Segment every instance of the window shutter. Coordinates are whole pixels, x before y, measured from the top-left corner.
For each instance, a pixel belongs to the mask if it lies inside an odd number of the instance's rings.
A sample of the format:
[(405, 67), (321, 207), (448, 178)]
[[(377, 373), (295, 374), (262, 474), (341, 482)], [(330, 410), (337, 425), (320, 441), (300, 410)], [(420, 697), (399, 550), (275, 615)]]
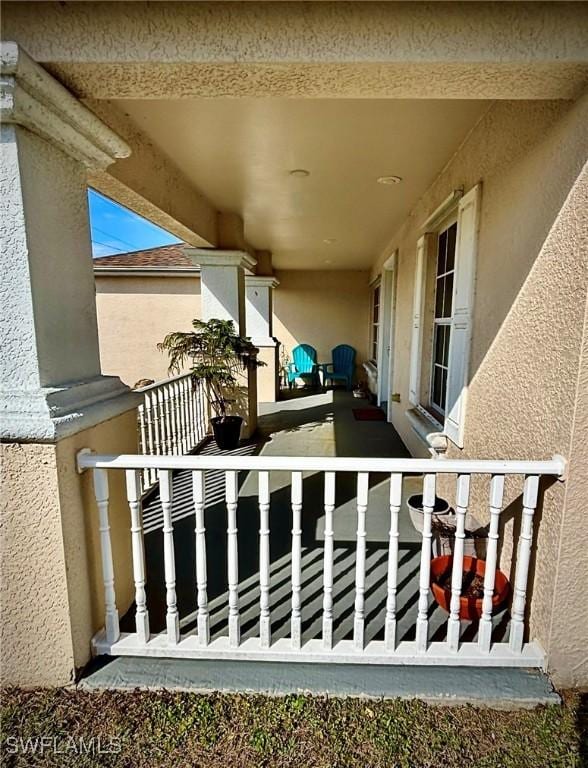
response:
[(420, 384), (422, 349), (422, 334), (424, 291), (425, 264), (427, 235), (423, 235), (418, 241), (417, 247), (413, 301), (413, 317), (410, 358), (409, 401), (414, 405), (418, 405), (420, 398)]
[(481, 184), (479, 184), (462, 197), (459, 204), (453, 300), (453, 314), (449, 353), (446, 405), (446, 414), (444, 432), (458, 447), (463, 447), (466, 404), (469, 379), (469, 359), (472, 329), (477, 246), (480, 208)]

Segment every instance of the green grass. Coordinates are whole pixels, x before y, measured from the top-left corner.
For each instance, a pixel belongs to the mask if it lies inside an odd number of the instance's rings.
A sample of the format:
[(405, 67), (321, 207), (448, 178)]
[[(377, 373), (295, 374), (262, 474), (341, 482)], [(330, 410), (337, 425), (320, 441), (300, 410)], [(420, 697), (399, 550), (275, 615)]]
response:
[[(250, 695), (205, 695), (165, 692), (87, 692), (71, 689), (25, 691), (11, 688), (3, 692), (1, 714), (2, 766), (106, 766), (236, 768), (275, 766), (282, 768), (442, 768), (526, 768), (579, 768), (588, 764), (580, 746), (585, 714), (579, 694), (567, 694), (563, 707), (553, 706), (527, 711), (506, 712), (468, 707), (432, 707), (418, 701), (370, 701), (358, 699), (331, 699), (297, 695), (279, 698)], [(42, 735), (54, 739), (41, 756), (39, 741), (35, 753), (22, 751), (23, 744)]]

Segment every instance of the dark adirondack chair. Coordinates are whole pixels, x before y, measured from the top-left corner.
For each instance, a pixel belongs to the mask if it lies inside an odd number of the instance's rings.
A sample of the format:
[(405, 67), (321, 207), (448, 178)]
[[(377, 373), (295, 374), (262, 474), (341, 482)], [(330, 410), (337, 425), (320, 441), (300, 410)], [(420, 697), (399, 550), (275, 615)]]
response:
[(291, 389), (293, 383), (299, 378), (306, 382), (315, 383), (317, 378), (317, 352), (313, 347), (307, 344), (301, 344), (293, 349), (292, 353), (293, 361), (289, 363), (287, 374), (288, 384)]
[(332, 363), (325, 366), (324, 375), (325, 384), (330, 381), (333, 383), (340, 382), (344, 382), (348, 391), (352, 388), (352, 382), (354, 374), (356, 352), (354, 348), (348, 345), (342, 344), (335, 347), (332, 351)]

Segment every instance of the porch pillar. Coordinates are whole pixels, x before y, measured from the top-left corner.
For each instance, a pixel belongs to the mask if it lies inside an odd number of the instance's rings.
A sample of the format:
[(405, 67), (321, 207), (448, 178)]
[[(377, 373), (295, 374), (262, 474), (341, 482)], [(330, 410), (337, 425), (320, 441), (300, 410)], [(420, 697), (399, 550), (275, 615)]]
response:
[[(184, 251), (196, 265), (200, 267), (201, 287), (201, 312), (202, 320), (218, 319), (231, 320), (234, 324), (237, 333), (243, 336), (247, 336), (245, 301), (245, 272), (252, 270), (256, 263), (255, 258), (245, 251), (191, 248), (185, 248)], [(250, 366), (243, 378), (239, 397), (234, 410), (245, 419), (241, 436), (248, 439), (257, 429), (257, 367)]]
[(266, 364), (258, 370), (258, 401), (263, 402), (276, 402), (279, 395), (279, 342), (273, 335), (273, 289), (279, 285), (279, 281), (273, 276), (255, 276), (246, 276), (246, 321), (247, 331), (253, 342), (260, 350), (259, 359)]
[[(72, 681), (76, 668), (89, 660), (91, 635), (99, 628), (99, 599), (95, 600), (96, 562), (93, 558), (97, 531), (95, 509), (83, 499), (88, 479), (80, 480), (75, 471), (75, 453), (77, 446), (110, 451), (136, 450), (136, 398), (118, 377), (101, 376), (87, 198), (86, 173), (91, 169), (101, 169), (129, 153), (127, 145), (14, 43), (1, 43), (2, 88), (0, 106), (2, 144), (0, 154), (2, 304), (0, 358), (0, 426), (2, 441), (2, 549), (0, 585), (4, 617), (2, 624), (3, 684), (56, 685)], [(132, 598), (130, 574), (115, 573), (122, 610)], [(118, 519), (113, 526), (118, 546), (127, 545)], [(112, 490), (111, 503), (117, 506), (119, 490)]]

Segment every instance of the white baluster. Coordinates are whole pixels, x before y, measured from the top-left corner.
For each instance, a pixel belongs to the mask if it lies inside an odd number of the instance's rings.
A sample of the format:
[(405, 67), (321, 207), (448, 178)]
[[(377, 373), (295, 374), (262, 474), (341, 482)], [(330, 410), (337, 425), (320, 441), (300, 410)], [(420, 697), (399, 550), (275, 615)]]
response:
[(188, 452), (192, 450), (196, 444), (195, 433), (194, 403), (192, 393), (192, 379), (190, 375), (185, 381), (185, 387), (187, 430)]
[(394, 651), (396, 647), (396, 615), (399, 541), (399, 514), (402, 501), (402, 474), (392, 474), (390, 480), (390, 520), (387, 587), (387, 595), (385, 629), (385, 648), (389, 651)]
[(175, 587), (176, 583), (172, 514), (173, 494), (172, 474), (170, 470), (159, 470), (160, 494), (163, 512), (164, 567), (165, 577), (167, 612), (166, 616), (167, 636), (169, 644), (178, 644), (180, 635), (176, 593)]
[(333, 645), (333, 565), (334, 543), (333, 515), (335, 507), (335, 472), (324, 472), (324, 503), (325, 517), (324, 540), (324, 564), (323, 587), (324, 591), (323, 604), (322, 639), (324, 648), (331, 649)]
[(169, 434), (167, 426), (166, 413), (166, 400), (164, 392), (164, 386), (156, 390), (158, 404), (159, 420), (160, 444), (160, 453), (164, 455), (169, 454), (168, 443), (169, 445), (168, 434)]
[(180, 388), (182, 411), (183, 448), (183, 453), (187, 453), (191, 450), (192, 446), (190, 443), (189, 430), (188, 398), (187, 387), (187, 379), (183, 378), (180, 382)]
[(430, 578), (431, 544), (432, 534), (432, 517), (435, 501), (435, 494), (436, 478), (435, 474), (425, 474), (423, 485), (423, 525), (420, 566), (418, 612), (416, 626), (416, 648), (418, 653), (426, 653), (428, 642), (428, 613)]
[(193, 497), (195, 509), (196, 572), (198, 613), (197, 618), (198, 641), (200, 646), (207, 646), (210, 641), (209, 617), (207, 587), (207, 560), (204, 517), (205, 497), (205, 476), (203, 471), (194, 471), (192, 475), (193, 485)]
[(119, 619), (116, 602), (114, 583), (114, 572), (108, 511), (109, 505), (109, 493), (107, 471), (103, 469), (93, 469), (93, 484), (99, 515), (99, 525), (104, 593), (105, 615), (105, 631), (107, 643), (115, 643), (120, 637)]
[(165, 412), (165, 428), (167, 440), (166, 451), (168, 455), (173, 454), (174, 434), (172, 423), (172, 418), (171, 395), (169, 385), (163, 385), (164, 410)]
[(228, 526), (227, 530), (228, 544), (228, 584), (229, 616), (229, 647), (238, 647), (240, 643), (239, 587), (238, 578), (237, 500), (238, 496), (238, 473), (234, 471), (226, 471), (226, 501), (228, 513)]
[(357, 475), (357, 527), (355, 589), (354, 636), (354, 647), (358, 650), (363, 650), (364, 646), (365, 614), (365, 577), (366, 555), (366, 517), (369, 489), (369, 473), (362, 472)]
[(294, 648), (301, 648), (301, 543), (302, 529), (301, 524), (302, 502), (302, 472), (293, 472), (291, 483), (291, 501), (293, 516), (292, 539), (292, 576), (291, 629), (291, 641)]
[(478, 640), (480, 649), (486, 653), (490, 651), (492, 631), (492, 620), (493, 600), (497, 562), (500, 514), (502, 507), (505, 477), (501, 475), (496, 475), (491, 478), (490, 489), (490, 519), (486, 557), (486, 562), (484, 580), (484, 593), (482, 605), (482, 614), (479, 625)]
[(126, 470), (126, 476), (127, 498), (131, 514), (131, 534), (133, 569), (133, 574), (135, 589), (135, 601), (136, 607), (135, 620), (137, 637), (140, 642), (147, 643), (150, 637), (149, 618), (146, 602), (146, 594), (145, 587), (146, 579), (144, 545), (142, 521), (140, 472), (135, 470)]
[(524, 623), (526, 596), (526, 591), (533, 538), (533, 517), (537, 502), (539, 486), (539, 476), (531, 475), (525, 478), (523, 494), (523, 506), (516, 565), (516, 572), (513, 596), (509, 644), (512, 651), (520, 653), (522, 649), (524, 634)]
[(170, 414), (172, 426), (172, 452), (175, 456), (181, 453), (181, 429), (178, 392), (178, 385), (177, 381), (172, 381), (167, 385), (170, 393)]
[(270, 539), (269, 516), (270, 505), (269, 472), (261, 470), (258, 475), (258, 485), (260, 520), (259, 536), (260, 536), (259, 550), (260, 596), (260, 643), (262, 648), (270, 648), (271, 638), (270, 597)]
[(185, 436), (185, 453), (189, 453), (194, 446), (192, 435), (192, 424), (190, 416), (190, 399), (189, 386), (190, 378), (188, 377), (182, 381), (184, 424)]
[[(147, 455), (148, 450), (146, 438), (146, 426), (145, 409), (143, 404), (139, 404), (137, 410), (139, 437), (139, 451), (141, 455)], [(147, 469), (142, 470), (143, 485), (146, 489), (149, 484), (149, 474)]]
[[(147, 455), (152, 455), (157, 453), (156, 443), (156, 439), (154, 435), (154, 417), (155, 415), (152, 403), (153, 403), (153, 398), (152, 393), (148, 392), (145, 395), (145, 409), (147, 421), (148, 437), (148, 446)], [(153, 485), (156, 480), (156, 470), (152, 468), (148, 470), (148, 478), (149, 486)]]
[(447, 628), (447, 644), (449, 649), (456, 652), (459, 648), (460, 628), (460, 600), (463, 576), (463, 563), (465, 536), (465, 525), (470, 489), (470, 475), (459, 475), (457, 479), (456, 496), (456, 523), (452, 570), (451, 587), (450, 612)]

